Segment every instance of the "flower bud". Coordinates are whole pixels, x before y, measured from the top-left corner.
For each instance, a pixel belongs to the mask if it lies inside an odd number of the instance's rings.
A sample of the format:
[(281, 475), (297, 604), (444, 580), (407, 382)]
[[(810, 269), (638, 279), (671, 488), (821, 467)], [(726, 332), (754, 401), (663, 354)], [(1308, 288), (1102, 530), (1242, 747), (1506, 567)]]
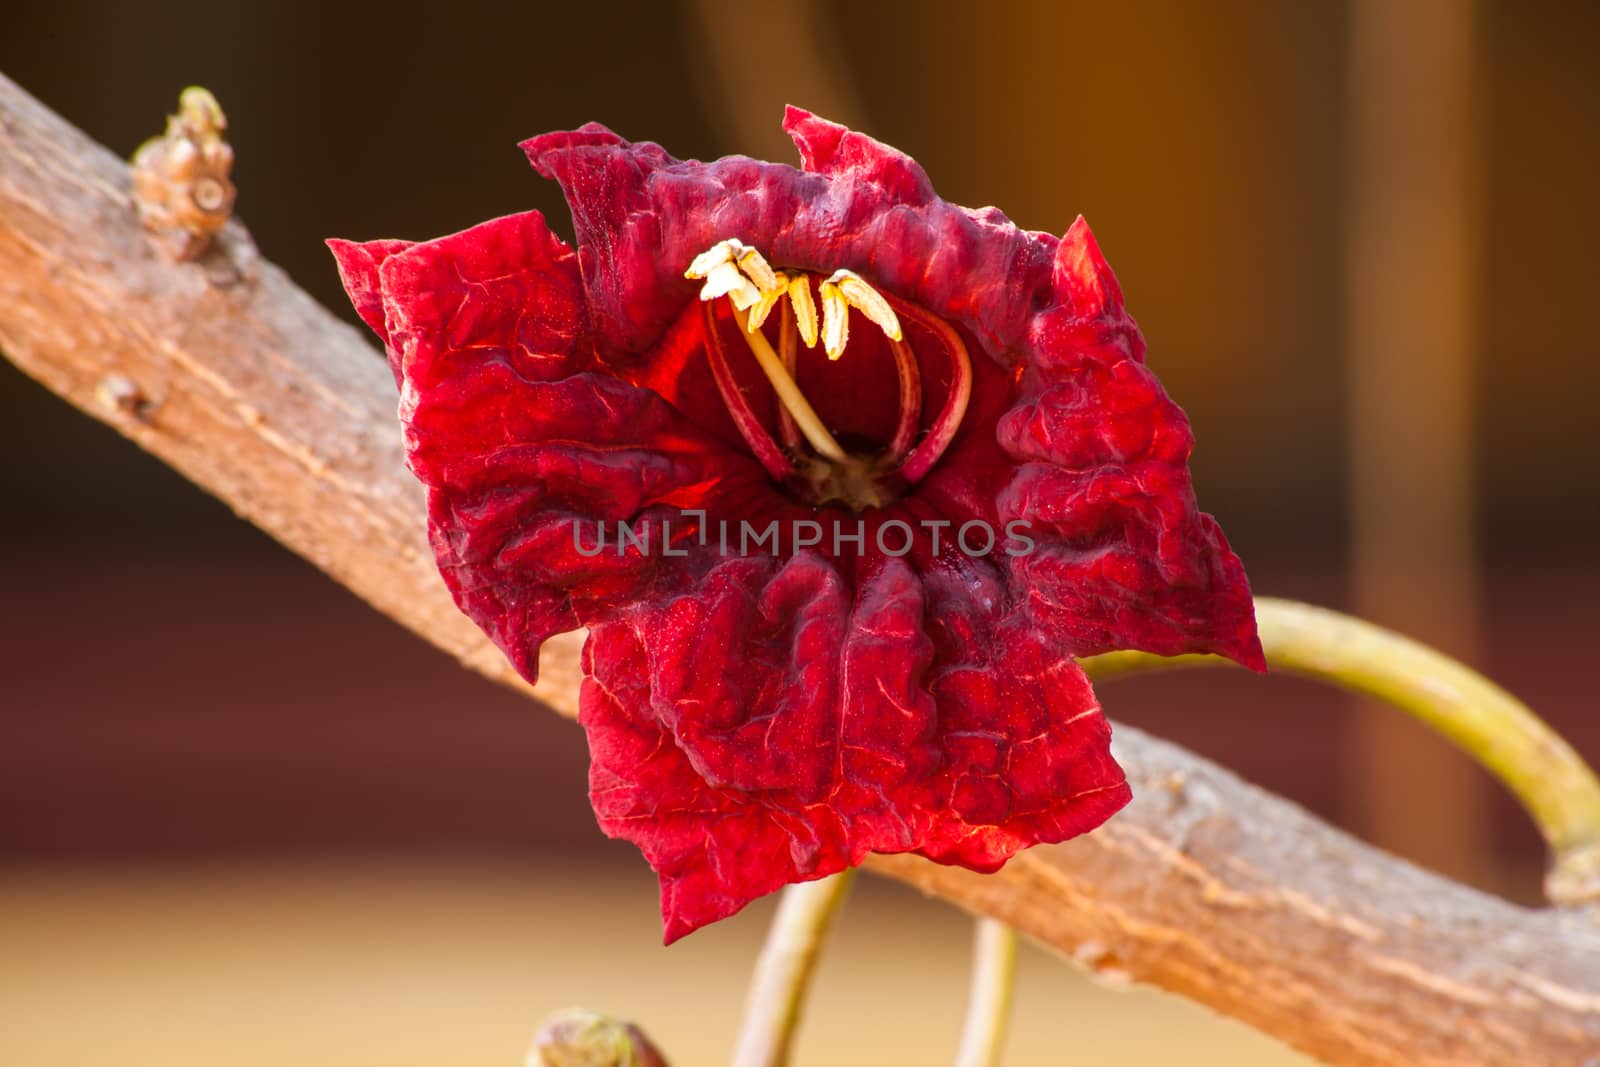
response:
[(665, 1059), (641, 1030), (633, 1024), (584, 1009), (574, 1008), (558, 1012), (546, 1019), (537, 1032), (526, 1061), (527, 1067), (667, 1067)]

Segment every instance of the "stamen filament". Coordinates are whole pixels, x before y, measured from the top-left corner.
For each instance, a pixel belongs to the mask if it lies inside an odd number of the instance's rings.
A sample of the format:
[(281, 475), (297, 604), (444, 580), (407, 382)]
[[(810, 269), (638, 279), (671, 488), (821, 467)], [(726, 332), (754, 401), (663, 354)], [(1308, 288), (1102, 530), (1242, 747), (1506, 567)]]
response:
[(912, 485), (925, 477), (945, 452), (962, 424), (970, 398), (973, 378), (971, 361), (965, 345), (955, 330), (943, 320), (914, 305), (902, 303), (899, 310), (915, 319), (924, 327), (941, 335), (951, 360), (951, 380), (945, 404), (933, 423), (928, 434), (900, 468), (901, 475)]
[[(806, 439), (818, 454), (834, 462), (843, 462), (849, 457), (822, 422), (763, 333), (747, 329), (748, 312), (733, 305), (732, 312), (740, 333), (772, 385), (783, 408), (787, 410)], [(714, 333), (714, 322), (708, 311), (708, 334)]]

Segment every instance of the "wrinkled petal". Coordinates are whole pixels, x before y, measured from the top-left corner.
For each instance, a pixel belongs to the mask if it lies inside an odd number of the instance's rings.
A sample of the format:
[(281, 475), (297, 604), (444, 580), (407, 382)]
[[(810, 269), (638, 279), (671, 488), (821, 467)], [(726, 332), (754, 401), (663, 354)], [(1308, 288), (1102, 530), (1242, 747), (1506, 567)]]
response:
[(930, 579), (929, 630), (935, 640), (938, 669), (930, 688), (939, 706), (941, 761), (927, 808), (936, 815), (918, 850), (931, 859), (984, 871), (996, 870), (1013, 854), (1034, 844), (1064, 841), (1094, 828), (1130, 801), (1131, 795), (1122, 770), (1109, 753), (1110, 729), (1082, 669), (1060, 651), (1057, 636), (1019, 611), (997, 612), (986, 605), (1005, 596), (1003, 578), (973, 566), (966, 575)]
[[(400, 381), (409, 467), (428, 488), (430, 538), (443, 576), (461, 609), (478, 623), (528, 678), (536, 678), (539, 647), (548, 636), (582, 626), (658, 583), (670, 584), (675, 560), (658, 551), (679, 509), (703, 504), (707, 486), (751, 464), (690, 424), (658, 395), (595, 370), (583, 326), (583, 298), (573, 253), (548, 231), (537, 212), (500, 219), (436, 241), (410, 246), (382, 259), (378, 271), (386, 334)], [(645, 545), (618, 544), (617, 523), (627, 524)]]
[(358, 315), (388, 346), (388, 337), (378, 269), (385, 260), (411, 247), (412, 241), (383, 239), (359, 243), (331, 238), (326, 244), (333, 253), (344, 286)]
[[(536, 674), (540, 644), (551, 635), (591, 622), (659, 586), (672, 587), (677, 560), (660, 555), (663, 538), (686, 532), (678, 512), (701, 502), (698, 487), (715, 478), (726, 463), (721, 442), (681, 431), (679, 416), (652, 394), (592, 373), (553, 382), (528, 382), (501, 364), (475, 365), (462, 361), (462, 382), (450, 404), (418, 400), (412, 419), (411, 466), (429, 486), (430, 530), (441, 570), (463, 611), (479, 623), (531, 680)], [(641, 544), (621, 544), (618, 526), (625, 523)]]
[[(1108, 753), (1109, 729), (1081, 671), (1021, 617), (999, 615), (1005, 593), (995, 572), (923, 581), (897, 560), (863, 580), (854, 598), (828, 562), (807, 552), (786, 562), (734, 558), (713, 569), (693, 590), (663, 602), (642, 602), (591, 633), (581, 717), (591, 748), (591, 796), (602, 830), (637, 844), (660, 875), (667, 940), (727, 915), (780, 885), (826, 876), (858, 863), (868, 852), (919, 852), (935, 860), (990, 871), (1028, 844), (1065, 839), (1099, 824), (1130, 797), (1123, 775)], [(740, 635), (734, 642), (706, 641), (706, 634)]]
[(1014, 588), (1026, 591), (1029, 614), (1042, 630), (1056, 633), (1075, 656), (1135, 648), (1166, 655), (1205, 650), (1227, 656), (1254, 670), (1265, 670), (1246, 574), (1214, 520), (1196, 507), (1188, 466), (1193, 440), (1187, 419), (1143, 362), (1144, 342), (1124, 309), (1120, 289), (1086, 224), (1079, 218), (1058, 247), (1055, 277), (1057, 303), (1036, 318), (1030, 368), (1020, 383), (1018, 401), (996, 425), (996, 440), (1017, 466), (997, 499), (1001, 522), (1026, 521), (1040, 545), (1035, 552), (1010, 560)]
[(819, 878), (840, 868), (796, 861), (794, 845), (796, 826), (782, 809), (771, 807), (760, 794), (717, 788), (703, 780), (653, 713), (644, 642), (634, 629), (616, 624), (595, 627), (585, 648), (579, 719), (590, 745), (590, 799), (600, 827), (610, 836), (634, 842), (659, 878), (666, 944), (704, 925), (732, 914), (750, 900), (791, 882)]
[(467, 352), (477, 362), (501, 361), (530, 380), (555, 380), (588, 366), (591, 347), (584, 329), (584, 299), (574, 252), (549, 230), (540, 212), (528, 212), (487, 222), (450, 236), (419, 244), (384, 259), (378, 271), (385, 318), (386, 341), (401, 362), (401, 374), (413, 389), (433, 389), (453, 375), (458, 353)]
[(1005, 353), (1026, 331), (1027, 319), (1049, 294), (1056, 239), (1018, 229), (993, 209), (973, 212), (934, 197), (926, 176), (910, 158), (859, 134), (792, 108), (786, 124), (814, 172), (734, 156), (708, 163), (675, 160), (656, 144), (631, 144), (594, 123), (574, 133), (545, 134), (521, 145), (538, 172), (560, 182), (572, 209), (597, 342), (608, 354), (635, 352), (648, 347), (697, 290), (681, 274), (699, 253), (730, 236), (760, 250), (775, 268), (794, 267), (828, 274), (841, 267), (860, 273), (878, 285), (972, 329), (989, 353)]
[(894, 202), (913, 207), (926, 205), (938, 199), (923, 168), (911, 157), (870, 137), (814, 115), (800, 108), (790, 106), (786, 108), (783, 126), (798, 148), (804, 170), (821, 174), (835, 180), (858, 180), (877, 186)]

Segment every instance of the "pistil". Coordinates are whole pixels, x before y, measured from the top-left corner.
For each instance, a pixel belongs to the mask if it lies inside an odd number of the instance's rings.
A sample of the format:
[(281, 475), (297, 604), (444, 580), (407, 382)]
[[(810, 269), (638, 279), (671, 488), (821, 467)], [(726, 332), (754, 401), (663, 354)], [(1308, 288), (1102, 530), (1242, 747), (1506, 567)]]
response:
[(790, 414), (798, 428), (818, 454), (835, 462), (842, 462), (850, 458), (820, 419), (777, 354), (761, 331), (749, 329), (749, 313), (735, 305), (732, 310), (741, 335), (774, 389), (784, 409)]

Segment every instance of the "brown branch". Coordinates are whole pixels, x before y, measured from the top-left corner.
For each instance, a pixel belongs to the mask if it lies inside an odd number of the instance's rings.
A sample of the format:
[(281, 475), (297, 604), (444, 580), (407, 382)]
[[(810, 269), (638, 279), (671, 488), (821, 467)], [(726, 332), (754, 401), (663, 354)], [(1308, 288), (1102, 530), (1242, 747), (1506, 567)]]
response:
[[(1126, 812), (1086, 839), (1025, 852), (997, 875), (983, 876), (906, 857), (878, 857), (872, 867), (979, 913), (996, 916), (1097, 971), (1178, 991), (1334, 1063), (1379, 1065), (1580, 1064), (1600, 1050), (1600, 929), (1587, 914), (1524, 910), (1429, 874), (1360, 843), (1180, 749), (1120, 727), (1117, 747), (1139, 797)], [(0, 76), (0, 349), (32, 376), (173, 465), (381, 610), (489, 677), (520, 686), (501, 656), (452, 606), (424, 546), (420, 492), (401, 465), (392, 380), (374, 349), (256, 256), (243, 228), (231, 223), (210, 255), (192, 264), (167, 263), (137, 226), (126, 166)], [(565, 715), (575, 711), (577, 637), (550, 647), (537, 697)]]

